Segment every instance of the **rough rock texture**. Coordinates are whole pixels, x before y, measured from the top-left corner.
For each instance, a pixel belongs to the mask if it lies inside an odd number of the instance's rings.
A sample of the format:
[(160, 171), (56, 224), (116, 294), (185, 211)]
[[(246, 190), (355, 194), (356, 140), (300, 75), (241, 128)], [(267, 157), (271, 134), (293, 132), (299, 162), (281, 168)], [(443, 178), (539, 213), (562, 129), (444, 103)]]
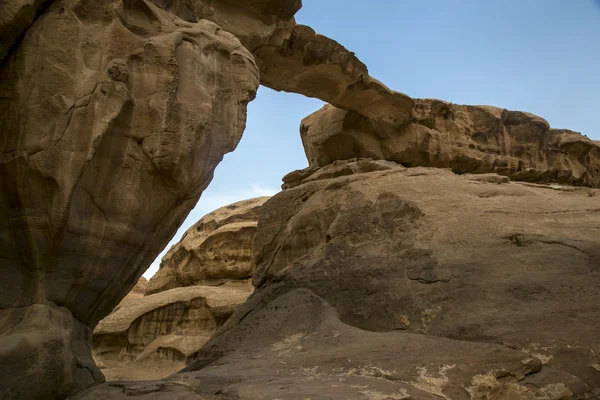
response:
[(461, 106), (437, 100), (416, 100), (411, 115), (412, 122), (401, 126), (393, 126), (351, 111), (346, 111), (329, 105), (303, 119), (300, 130), (310, 167), (326, 166), (336, 160), (364, 157), (393, 161), (408, 166), (425, 166), (449, 168), (458, 173), (482, 173), (493, 172), (508, 176), (512, 179), (543, 183), (551, 182), (600, 187), (600, 143), (572, 131), (552, 129), (545, 120), (532, 114), (486, 106)]
[(80, 399), (126, 398), (319, 399), (366, 399), (529, 400), (590, 399), (600, 396), (600, 344), (597, 339), (600, 324), (600, 189), (509, 182), (499, 175), (457, 176), (447, 169), (411, 168), (368, 160), (354, 160), (333, 164), (329, 169), (296, 174), (307, 182), (273, 196), (262, 208), (254, 247), (256, 291), (196, 357), (196, 363), (163, 381), (139, 384), (107, 383), (84, 393)]
[(159, 379), (178, 371), (184, 367), (186, 358), (198, 351), (233, 312), (252, 292), (253, 288), (248, 281), (226, 283), (219, 287), (197, 286), (173, 289), (121, 303), (116, 309), (99, 323), (94, 331), (93, 344), (94, 358), (106, 376), (107, 380), (122, 379), (132, 380), (141, 379)]
[(92, 337), (92, 329), (73, 318), (68, 309), (48, 304), (34, 304), (29, 306), (17, 308), (0, 309), (0, 399), (50, 399), (61, 398), (86, 386), (104, 381), (103, 376), (94, 363), (90, 348)]
[[(45, 356), (35, 346), (18, 349), (10, 344), (13, 337), (32, 335), (39, 321), (27, 321), (37, 312), (24, 310), (40, 303), (54, 311), (54, 304), (72, 313), (74, 320), (67, 324), (65, 315), (51, 322), (56, 332), (68, 325), (58, 343), (52, 336), (36, 335), (40, 347), (62, 345), (65, 368), (61, 370), (59, 359), (48, 360), (56, 365), (29, 376), (27, 384), (19, 387), (2, 378), (0, 392), (12, 393), (8, 398), (39, 399), (34, 392), (48, 380), (54, 380), (43, 398), (58, 397), (101, 380), (93, 364), (75, 360), (89, 344), (90, 331), (100, 319), (110, 312), (167, 243), (212, 178), (213, 171), (225, 152), (233, 151), (245, 127), (246, 105), (254, 96), (259, 81), (253, 57), (236, 38), (209, 21), (187, 23), (142, 0), (120, 1), (54, 1), (27, 31), (17, 47), (0, 67), (0, 294), (0, 307), (5, 315), (0, 331), (1, 365), (16, 356), (26, 359)], [(14, 327), (12, 312), (24, 318)], [(13, 370), (13, 376), (27, 376), (27, 370)]]
[(0, 64), (15, 46), (20, 38), (31, 25), (40, 12), (49, 4), (50, 0), (3, 0), (0, 4), (1, 9), (0, 16)]
[(301, 0), (211, 0), (194, 1), (190, 0), (152, 0), (158, 5), (190, 21), (206, 18), (218, 24), (225, 30), (234, 34), (255, 56), (259, 67), (261, 84), (278, 91), (293, 92), (320, 99), (343, 109), (356, 111), (365, 116), (394, 126), (408, 123), (414, 100), (405, 94), (391, 90), (369, 75), (367, 68), (353, 53), (331, 38), (318, 34), (310, 27), (295, 23), (293, 16), (302, 6)]
[(206, 215), (184, 233), (182, 239), (167, 252), (161, 261), (160, 268), (150, 281), (146, 293), (151, 294), (174, 288), (201, 284), (208, 285), (215, 285), (229, 281), (243, 279), (250, 279), (252, 275), (252, 243), (255, 233), (260, 208), (269, 197), (260, 197), (234, 203), (216, 210)]
[(262, 46), (275, 42), (279, 42), (289, 35), (295, 24), (293, 16), (302, 6), (301, 0), (170, 0), (151, 0), (162, 8), (188, 21), (195, 22), (201, 19), (207, 19), (216, 23), (225, 30), (232, 33), (239, 38), (246, 48), (253, 52)]
[(145, 294), (148, 286), (148, 280), (143, 276), (138, 279), (136, 284), (126, 296), (122, 299), (120, 304), (136, 299), (142, 298)]
[(262, 84), (276, 90), (299, 93), (325, 101), (343, 109), (352, 110), (387, 124), (401, 125), (409, 121), (413, 100), (405, 94), (391, 90), (368, 74), (367, 67), (351, 52), (334, 40), (318, 34), (311, 27), (296, 25), (288, 38), (277, 44), (263, 47), (254, 53), (260, 68)]

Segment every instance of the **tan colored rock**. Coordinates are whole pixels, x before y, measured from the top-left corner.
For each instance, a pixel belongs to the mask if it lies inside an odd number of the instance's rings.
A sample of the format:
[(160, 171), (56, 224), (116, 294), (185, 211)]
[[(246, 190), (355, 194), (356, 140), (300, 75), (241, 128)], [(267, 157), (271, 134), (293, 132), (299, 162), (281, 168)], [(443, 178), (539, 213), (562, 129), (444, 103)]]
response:
[[(74, 319), (69, 309), (48, 304), (34, 304), (26, 307), (0, 309), (0, 399), (47, 399), (64, 398), (67, 394), (76, 392), (91, 384), (103, 382), (104, 378), (93, 361), (90, 349), (92, 338), (92, 331), (89, 327)], [(58, 394), (62, 397), (56, 397), (52, 394)]]
[(42, 10), (49, 4), (50, 0), (3, 0), (1, 4), (0, 21), (0, 62), (5, 58), (16, 45), (18, 40), (31, 25)]
[[(533, 398), (532, 388), (543, 388), (538, 397), (552, 399), (551, 392), (570, 393), (565, 399), (600, 396), (600, 381), (594, 368), (600, 349), (597, 339), (600, 311), (596, 306), (600, 301), (600, 190), (514, 182), (490, 175), (458, 176), (448, 170), (382, 165), (382, 171), (356, 173), (362, 160), (349, 161), (344, 175), (342, 161), (328, 168), (338, 171), (331, 180), (325, 170), (311, 173), (316, 178), (278, 194), (263, 206), (254, 243), (256, 269), (253, 280), (259, 289), (228, 321), (215, 338), (201, 350), (196, 366), (187, 368), (203, 378), (235, 367), (242, 352), (267, 358), (264, 367), (278, 359), (294, 365), (282, 367), (286, 374), (301, 369), (314, 371), (315, 381), (331, 382), (339, 371), (352, 371), (357, 375), (391, 376), (392, 382), (409, 382), (414, 388), (404, 387), (408, 394), (418, 397), (416, 387), (454, 400), (465, 387), (485, 399), (485, 393), (520, 393), (526, 398)], [(329, 331), (317, 322), (321, 300), (341, 319)], [(378, 335), (385, 335), (387, 346), (378, 347)], [(494, 367), (487, 363), (511, 359), (510, 363)], [(274, 355), (269, 357), (258, 349), (271, 347)], [(243, 384), (231, 384), (228, 389), (245, 390)], [(207, 366), (218, 358), (222, 369)], [(501, 377), (514, 376), (513, 387)], [(259, 327), (259, 321), (269, 321), (270, 327)], [(517, 372), (518, 363), (531, 369)], [(491, 351), (498, 356), (483, 356), (481, 352)], [(429, 351), (416, 350), (422, 343)], [(454, 352), (462, 347), (461, 355)]]
[(284, 38), (288, 37), (295, 24), (293, 16), (302, 6), (301, 0), (163, 0), (152, 0), (155, 4), (187, 21), (196, 22), (202, 19), (207, 19), (218, 24), (225, 30), (235, 35), (246, 48), (253, 52), (265, 45), (281, 42)]
[(173, 289), (121, 303), (115, 310), (99, 323), (94, 332), (93, 345), (93, 356), (108, 380), (121, 379), (130, 380), (157, 379), (165, 377), (185, 367), (185, 360), (199, 350), (202, 346), (252, 292), (253, 286), (247, 281), (227, 283), (218, 287), (198, 286)]
[(438, 100), (415, 100), (415, 106), (412, 110), (412, 122), (403, 126), (393, 126), (351, 111), (346, 111), (329, 105), (303, 119), (300, 130), (305, 150), (310, 166), (319, 167), (326, 166), (334, 161), (359, 157), (393, 161), (408, 166), (424, 166), (450, 168), (457, 173), (498, 173), (516, 180), (544, 183), (553, 182), (567, 184), (600, 187), (600, 143), (572, 131), (551, 129), (546, 121), (532, 114), (486, 106), (460, 106)]
[[(37, 349), (10, 347), (8, 334), (17, 335), (15, 329), (34, 329), (37, 323), (24, 320), (14, 329), (8, 322), (11, 311), (19, 314), (32, 304), (59, 305), (73, 314), (72, 326), (87, 326), (88, 334), (77, 335), (65, 329), (64, 348), (88, 349), (93, 326), (116, 306), (176, 231), (212, 178), (213, 170), (225, 154), (235, 148), (245, 127), (246, 105), (254, 96), (258, 83), (258, 72), (252, 56), (235, 37), (208, 21), (187, 23), (145, 1), (56, 1), (34, 22), (9, 58), (0, 66), (0, 187), (0, 306), (9, 316), (0, 322), (1, 365), (18, 356), (27, 359), (45, 354), (27, 354)], [(58, 397), (98, 382), (102, 378), (92, 364), (66, 361), (77, 353), (61, 353), (66, 367), (43, 368), (28, 376), (28, 385), (16, 387), (13, 381), (0, 380), (0, 392), (11, 392), (10, 398), (38, 399), (34, 389), (47, 380), (55, 379), (43, 398)], [(26, 370), (12, 370), (14, 376), (26, 376)], [(59, 378), (58, 369), (70, 375)]]
[(170, 289), (201, 284), (214, 285), (233, 280), (248, 279), (252, 277), (252, 243), (255, 233), (260, 208), (270, 197), (260, 197), (234, 203), (216, 210), (204, 216), (185, 232), (180, 242), (171, 247), (161, 261), (160, 268), (150, 280), (146, 291), (148, 295)]
[(174, 1), (152, 0), (157, 4), (187, 20), (195, 21), (203, 17), (218, 24), (225, 30), (234, 34), (255, 55), (260, 71), (261, 84), (278, 91), (293, 92), (320, 99), (343, 109), (356, 111), (365, 116), (396, 126), (409, 122), (413, 101), (409, 96), (392, 90), (369, 75), (367, 68), (353, 53), (331, 38), (318, 34), (308, 26), (296, 24), (293, 16), (302, 7), (301, 0), (274, 0), (266, 1), (218, 0), (208, 1), (178, 0)]
[(120, 304), (139, 298), (144, 297), (148, 285), (148, 281), (145, 277), (141, 276), (138, 280), (136, 284), (126, 296), (122, 299)]
[(354, 54), (332, 39), (318, 34), (308, 26), (296, 25), (290, 35), (283, 42), (264, 47), (254, 52), (261, 72), (261, 84), (279, 91), (293, 92), (320, 99), (343, 109), (356, 111), (363, 115), (395, 125), (401, 125), (409, 121), (413, 102), (411, 98), (402, 93), (391, 90), (375, 79), (369, 76), (367, 68)]

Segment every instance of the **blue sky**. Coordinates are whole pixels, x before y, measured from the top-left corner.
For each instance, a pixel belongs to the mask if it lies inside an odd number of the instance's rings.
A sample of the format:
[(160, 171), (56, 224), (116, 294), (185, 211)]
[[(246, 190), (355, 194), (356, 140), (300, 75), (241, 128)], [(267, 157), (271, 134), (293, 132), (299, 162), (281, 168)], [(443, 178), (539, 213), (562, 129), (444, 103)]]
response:
[[(304, 0), (304, 6), (295, 17), (298, 23), (308, 25), (320, 33), (333, 38), (352, 51), (368, 66), (370, 74), (392, 88), (414, 97), (437, 98), (461, 104), (484, 104), (530, 112), (544, 117), (554, 128), (568, 128), (582, 133), (593, 139), (600, 140), (598, 122), (600, 112), (600, 0), (373, 0), (369, 2), (342, 0)], [(261, 86), (256, 100), (249, 105), (247, 128), (237, 149), (226, 156), (215, 172), (213, 181), (167, 248), (178, 241), (187, 228), (213, 209), (247, 198), (274, 194), (280, 189), (281, 179), (286, 173), (308, 166), (299, 136), (299, 125), (302, 118), (320, 108), (323, 102), (296, 94), (280, 93)], [(144, 275), (149, 278), (157, 270), (162, 254)]]

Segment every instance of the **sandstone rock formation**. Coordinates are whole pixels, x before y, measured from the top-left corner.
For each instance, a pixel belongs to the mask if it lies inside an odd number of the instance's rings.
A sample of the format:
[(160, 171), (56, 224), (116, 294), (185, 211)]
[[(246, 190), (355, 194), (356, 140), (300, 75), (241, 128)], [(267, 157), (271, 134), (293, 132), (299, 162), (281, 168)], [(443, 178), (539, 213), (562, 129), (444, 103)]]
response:
[(1, 5), (2, 7), (0, 15), (0, 63), (9, 54), (11, 50), (17, 43), (19, 39), (31, 25), (39, 14), (48, 4), (51, 0), (13, 0), (9, 1), (3, 1)]
[(315, 167), (326, 166), (334, 161), (362, 157), (393, 161), (408, 166), (425, 166), (450, 168), (457, 173), (486, 173), (493, 172), (508, 176), (512, 179), (541, 183), (554, 182), (595, 187), (600, 187), (600, 143), (589, 139), (574, 131), (552, 129), (545, 120), (532, 114), (486, 106), (461, 106), (437, 100), (421, 99), (415, 101), (411, 116), (412, 122), (401, 126), (393, 126), (351, 111), (342, 110), (329, 105), (305, 118), (302, 122), (300, 130), (309, 165)]
[(77, 399), (143, 398), (152, 394), (153, 398), (320, 399), (507, 399), (524, 400), (579, 399), (600, 397), (600, 349), (596, 334), (600, 329), (600, 189), (512, 182), (496, 174), (459, 176), (446, 169), (406, 168), (394, 163), (369, 160), (351, 160), (287, 176), (291, 186), (262, 205), (254, 247), (255, 270), (254, 282), (258, 289), (196, 357), (195, 364), (161, 382), (102, 385), (84, 393)]
[(205, 19), (215, 22), (225, 30), (234, 34), (246, 48), (253, 52), (262, 46), (275, 42), (279, 42), (288, 35), (295, 25), (294, 15), (302, 6), (301, 0), (270, 0), (266, 1), (260, 0), (152, 0), (155, 4), (187, 21), (196, 22), (201, 19)]
[(243, 303), (254, 289), (248, 281), (239, 281), (226, 283), (218, 287), (198, 286), (172, 289), (155, 294), (123, 302), (110, 314), (100, 322), (94, 331), (93, 344), (93, 352), (94, 358), (108, 380), (123, 379), (127, 380), (146, 379), (160, 379), (178, 371), (184, 367), (186, 359), (199, 350), (234, 311), (236, 307)]
[[(89, 349), (93, 326), (114, 308), (173, 235), (212, 178), (213, 171), (225, 152), (233, 151), (245, 127), (246, 105), (254, 97), (258, 82), (258, 71), (252, 56), (233, 35), (206, 20), (194, 24), (183, 21), (144, 0), (120, 1), (53, 1), (0, 65), (0, 243), (0, 362), (3, 368), (0, 389), (3, 398), (54, 399), (101, 381), (102, 376), (92, 362)], [(7, 16), (10, 21), (21, 18), (19, 11)]]
[[(55, 0), (5, 0), (0, 18), (0, 325), (0, 392), (5, 399), (62, 399), (104, 379), (91, 357), (92, 329), (134, 285), (196, 203), (223, 154), (234, 149), (244, 129), (246, 104), (254, 97), (258, 81), (267, 86), (319, 98), (333, 105), (306, 119), (301, 132), (312, 167), (285, 177), (285, 191), (265, 204), (254, 246), (254, 283), (260, 288), (197, 356), (194, 365), (166, 380), (142, 384), (107, 383), (80, 393), (76, 398), (211, 398), (260, 399), (267, 398), (464, 399), (489, 400), (499, 398), (547, 400), (600, 397), (598, 373), (599, 270), (598, 190), (508, 183), (506, 178), (599, 187), (598, 144), (573, 132), (550, 129), (545, 120), (529, 114), (481, 106), (457, 106), (435, 100), (413, 100), (370, 77), (366, 66), (342, 45), (293, 20), (301, 0)], [(193, 294), (205, 288), (191, 286), (162, 292), (123, 304), (99, 331), (98, 354), (110, 363), (120, 354), (130, 359), (190, 355), (208, 335), (186, 341), (201, 329), (216, 329), (222, 320), (207, 294)], [(217, 283), (220, 275), (177, 273), (184, 284)], [(397, 165), (452, 168), (461, 177), (444, 170), (403, 167)], [(183, 338), (163, 334), (173, 327), (185, 331)], [(167, 275), (157, 290), (174, 286)], [(388, 161), (355, 160), (359, 156)]]
[(161, 261), (160, 268), (150, 281), (146, 293), (151, 294), (174, 288), (201, 284), (208, 285), (217, 285), (231, 280), (250, 279), (252, 275), (252, 243), (255, 233), (260, 208), (269, 197), (260, 197), (234, 203), (216, 210), (206, 215), (184, 233), (182, 239), (168, 251)]
[(225, 30), (234, 34), (255, 56), (259, 67), (261, 84), (278, 91), (292, 92), (318, 98), (343, 109), (356, 111), (365, 116), (393, 125), (401, 125), (409, 122), (413, 101), (408, 95), (390, 89), (369, 75), (367, 68), (353, 53), (331, 38), (318, 34), (308, 26), (296, 24), (293, 15), (303, 6), (300, 0), (249, 1), (245, 0), (178, 0), (174, 1), (152, 0), (158, 5), (189, 21), (205, 18), (218, 24)]
[(145, 277), (141, 276), (135, 285), (127, 295), (122, 299), (120, 304), (126, 302), (144, 297), (148, 286), (148, 281)]

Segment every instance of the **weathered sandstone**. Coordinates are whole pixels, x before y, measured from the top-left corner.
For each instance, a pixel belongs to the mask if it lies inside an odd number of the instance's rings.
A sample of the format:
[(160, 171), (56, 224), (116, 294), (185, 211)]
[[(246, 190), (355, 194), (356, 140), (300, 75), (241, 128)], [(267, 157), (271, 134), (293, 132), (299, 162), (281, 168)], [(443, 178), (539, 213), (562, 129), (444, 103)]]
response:
[(181, 240), (168, 251), (161, 261), (160, 268), (150, 281), (146, 293), (151, 294), (174, 288), (201, 284), (208, 285), (214, 285), (233, 280), (250, 279), (252, 275), (252, 242), (255, 234), (259, 211), (262, 204), (270, 197), (261, 197), (242, 201), (220, 208), (206, 215), (185, 232)]
[[(6, 369), (13, 359), (37, 360), (35, 373), (23, 362), (11, 368), (10, 379), (0, 379), (2, 398), (58, 398), (103, 380), (90, 358), (91, 331), (99, 320), (112, 310), (165, 245), (197, 201), (223, 155), (235, 148), (245, 127), (246, 105), (255, 95), (259, 75), (252, 55), (231, 35), (207, 20), (189, 24), (145, 1), (78, 1), (54, 1), (27, 31), (21, 41), (0, 66), (0, 240), (0, 362)], [(44, 348), (60, 350), (60, 357), (53, 357)]]
[(337, 160), (368, 157), (376, 159), (393, 161), (408, 166), (421, 166), (450, 168), (457, 173), (498, 173), (516, 180), (544, 183), (553, 182), (567, 184), (600, 187), (600, 143), (572, 131), (552, 129), (545, 120), (532, 114), (486, 106), (461, 106), (437, 100), (418, 99), (411, 113), (412, 122), (401, 126), (382, 123), (380, 119), (375, 119), (328, 105), (304, 119), (300, 129), (304, 147), (311, 167), (323, 167)]
[(448, 170), (429, 168), (405, 168), (394, 163), (369, 160), (353, 160), (332, 164), (328, 169), (297, 172), (306, 182), (277, 194), (262, 206), (254, 247), (256, 292), (230, 318), (211, 341), (197, 354), (195, 363), (164, 381), (136, 384), (102, 385), (84, 393), (86, 399), (156, 396), (162, 398), (307, 399), (483, 399), (545, 400), (594, 398), (600, 395), (599, 363), (600, 279), (600, 189), (512, 182), (499, 175), (458, 176)]
[(331, 38), (318, 34), (308, 26), (296, 24), (293, 15), (303, 6), (300, 0), (245, 1), (239, 0), (220, 0), (206, 1), (178, 0), (174, 1), (152, 0), (158, 5), (190, 21), (206, 18), (218, 24), (225, 30), (234, 34), (254, 55), (260, 70), (260, 83), (277, 91), (293, 92), (320, 99), (343, 109), (356, 111), (362, 115), (394, 125), (401, 125), (409, 121), (413, 100), (407, 95), (390, 89), (369, 75), (367, 67), (349, 50)]
[(41, 11), (50, 3), (50, 0), (12, 0), (8, 1), (2, 1), (1, 5), (0, 20), (0, 64), (16, 45), (21, 37), (32, 24)]
[(93, 356), (108, 380), (121, 379), (159, 379), (176, 372), (184, 367), (186, 359), (199, 350), (203, 345), (251, 293), (253, 288), (248, 281), (226, 283), (220, 286), (196, 286), (173, 289), (121, 303), (115, 310), (100, 322), (94, 330), (93, 345)]
[(148, 286), (148, 281), (145, 277), (141, 276), (135, 285), (127, 295), (122, 299), (120, 304), (127, 302), (131, 300), (138, 299), (144, 297)]

